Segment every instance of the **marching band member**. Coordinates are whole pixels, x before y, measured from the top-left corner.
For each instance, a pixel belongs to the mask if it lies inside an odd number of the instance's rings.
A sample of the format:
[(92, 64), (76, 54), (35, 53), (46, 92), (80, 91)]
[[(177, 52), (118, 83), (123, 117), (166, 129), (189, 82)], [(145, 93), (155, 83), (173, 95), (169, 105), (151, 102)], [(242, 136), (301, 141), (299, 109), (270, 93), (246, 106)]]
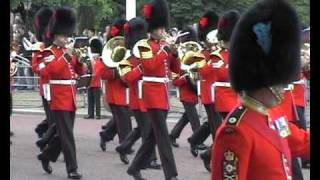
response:
[(198, 25), (198, 33), (199, 39), (204, 46), (202, 53), (205, 55), (207, 62), (203, 63), (199, 62), (198, 65), (200, 65), (198, 70), (201, 77), (199, 83), (200, 87), (198, 92), (201, 100), (201, 102), (204, 106), (207, 114), (208, 121), (203, 123), (200, 128), (193, 133), (191, 137), (188, 138), (188, 143), (189, 141), (191, 147), (190, 149), (193, 156), (196, 157), (198, 156), (198, 150), (197, 146), (205, 141), (210, 134), (214, 135), (215, 131), (214, 129), (219, 123), (220, 125), (221, 118), (216, 110), (215, 106), (214, 95), (212, 91), (212, 86), (216, 78), (214, 73), (211, 72), (213, 67), (211, 58), (215, 57), (211, 55), (216, 49), (215, 45), (208, 42), (208, 35), (216, 31), (219, 17), (214, 11), (207, 11), (200, 19)]
[(46, 91), (45, 93), (48, 83), (48, 77), (39, 74), (39, 65), (42, 61), (43, 63), (42, 51), (52, 43), (50, 39), (46, 38), (45, 33), (46, 28), (52, 15), (53, 11), (52, 9), (45, 7), (39, 10), (36, 14), (34, 19), (35, 35), (38, 41), (34, 46), (34, 52), (32, 56), (32, 71), (37, 74), (39, 75), (39, 91), (42, 101), (46, 117), (35, 129), (35, 131), (38, 135), (38, 137), (42, 137), (42, 136), (53, 123), (50, 118), (50, 113), (48, 101), (46, 95)]
[(227, 116), (226, 120), (217, 132), (214, 148), (212, 148), (212, 168), (214, 168), (212, 175), (212, 180), (227, 179), (249, 180), (258, 179), (268, 179), (272, 180), (285, 179), (292, 179), (291, 157), (303, 156), (309, 158), (310, 154), (310, 133), (299, 128), (287, 119), (286, 114), (280, 105), (284, 94), (283, 87), (295, 80), (299, 73), (300, 65), (299, 49), (300, 47), (300, 39), (299, 24), (296, 12), (285, 0), (264, 0), (258, 2), (245, 13), (238, 23), (232, 37), (230, 45), (230, 55), (229, 68), (231, 83), (235, 91), (241, 95), (241, 103)]
[[(126, 59), (121, 62), (121, 78), (128, 84), (129, 88), (129, 107), (131, 111), (132, 111), (137, 123), (137, 127), (133, 129), (120, 145), (116, 147), (116, 151), (120, 154), (120, 158), (123, 163), (128, 164), (129, 162), (126, 156), (129, 152), (134, 143), (141, 137), (143, 142), (146, 140), (148, 132), (151, 130), (151, 124), (149, 119), (147, 115), (143, 100), (139, 98), (138, 88), (139, 80), (140, 82), (142, 77), (141, 62), (139, 59), (134, 56), (133, 48), (136, 42), (142, 39), (147, 38), (147, 24), (143, 18), (137, 17), (132, 19), (124, 25), (125, 35), (126, 48), (130, 51), (130, 56)], [(151, 162), (147, 163), (147, 168), (160, 169), (160, 166), (157, 162), (155, 147), (152, 155)]]
[[(97, 70), (97, 73), (100, 74), (102, 79), (106, 81), (105, 85), (106, 93), (106, 101), (108, 102), (113, 118), (106, 124), (107, 128), (99, 133), (100, 137), (100, 146), (103, 151), (107, 150), (106, 149), (106, 142), (112, 140), (115, 134), (114, 129), (118, 135), (120, 144), (124, 139), (130, 132), (132, 130), (132, 126), (130, 116), (128, 105), (128, 88), (127, 86), (120, 77), (117, 67), (117, 65), (113, 67), (107, 63), (118, 63), (112, 59), (114, 55), (113, 50), (121, 46), (122, 46), (124, 50), (124, 41), (115, 39), (119, 37), (122, 39), (124, 34), (123, 26), (127, 21), (123, 19), (116, 19), (111, 29), (110, 34), (110, 38), (105, 46), (108, 46), (108, 42), (112, 47), (108, 51), (103, 49), (102, 55), (102, 59), (105, 65)], [(106, 53), (110, 50), (111, 54)]]
[(41, 162), (44, 170), (51, 175), (52, 169), (49, 163), (50, 161), (54, 162), (56, 161), (61, 150), (62, 150), (65, 160), (68, 178), (73, 179), (79, 179), (83, 176), (77, 171), (78, 167), (76, 155), (76, 147), (73, 132), (75, 118), (76, 104), (76, 79), (78, 75), (82, 75), (86, 68), (80, 62), (79, 58), (71, 52), (73, 51), (66, 47), (68, 36), (72, 35), (76, 24), (76, 17), (75, 12), (71, 9), (66, 7), (55, 9), (54, 15), (50, 21), (48, 28), (47, 36), (53, 37), (53, 45), (44, 50), (44, 62), (39, 65), (40, 69), (40, 74), (45, 74), (49, 75), (50, 79), (49, 81), (51, 90), (51, 96), (50, 109), (52, 113), (52, 118), (56, 124), (58, 135), (54, 137), (44, 151), (37, 156)]
[(100, 101), (101, 93), (101, 77), (96, 73), (97, 65), (98, 67), (100, 62), (101, 64), (101, 55), (103, 46), (101, 40), (97, 37), (92, 37), (90, 40), (90, 46), (91, 52), (93, 57), (91, 57), (92, 73), (92, 77), (90, 85), (88, 88), (87, 92), (88, 96), (88, 115), (83, 118), (88, 119), (95, 118), (94, 114), (94, 110), (96, 110), (96, 119), (100, 119), (101, 117), (101, 104), (100, 106), (101, 99)]
[[(232, 88), (229, 82), (229, 75), (228, 71), (229, 65), (228, 63), (229, 59), (229, 51), (228, 53), (230, 39), (234, 28), (238, 20), (240, 15), (237, 11), (232, 10), (225, 13), (220, 17), (218, 25), (218, 32), (217, 37), (219, 41), (222, 41), (221, 49), (217, 50), (210, 54), (212, 56), (210, 64), (212, 68), (206, 69), (201, 69), (200, 72), (204, 74), (214, 74), (215, 78), (215, 82), (211, 86), (214, 95), (213, 96), (215, 104), (215, 108), (217, 112), (221, 115), (224, 120), (227, 116), (239, 102), (239, 98), (236, 92)], [(200, 156), (203, 161), (205, 166), (207, 170), (210, 170), (211, 149), (209, 148)], [(212, 130), (213, 139), (214, 141), (216, 131), (222, 122), (215, 119), (213, 126), (213, 132)]]
[[(180, 135), (184, 127), (185, 127), (189, 122), (194, 133), (200, 126), (200, 122), (196, 107), (196, 105), (198, 102), (197, 89), (192, 81), (189, 73), (185, 70), (181, 70), (179, 74), (176, 75), (172, 82), (178, 88), (178, 92), (180, 100), (184, 107), (185, 111), (182, 116), (173, 128), (170, 134), (171, 142), (174, 147), (180, 147), (176, 140)], [(190, 27), (184, 29), (181, 33), (189, 33), (177, 39), (177, 44), (179, 43), (198, 42), (197, 33)], [(183, 53), (185, 54), (180, 56), (187, 56), (187, 53), (191, 54), (190, 53), (194, 51), (189, 50), (189, 51)], [(183, 57), (179, 57), (181, 62)]]
[(156, 145), (157, 145), (163, 170), (165, 175), (165, 179), (169, 180), (173, 180), (177, 179), (177, 170), (168, 132), (166, 121), (169, 106), (168, 81), (172, 70), (177, 73), (180, 66), (179, 61), (175, 58), (178, 56), (173, 54), (174, 50), (169, 49), (161, 39), (163, 38), (163, 34), (168, 26), (169, 24), (169, 10), (167, 2), (164, 0), (153, 0), (143, 6), (144, 16), (149, 25), (150, 39), (144, 39), (137, 42), (135, 46), (138, 47), (141, 64), (142, 76), (142, 80), (139, 86), (140, 97), (143, 101), (151, 122), (152, 130), (150, 130), (145, 141), (141, 145), (136, 155), (127, 171), (128, 174), (138, 180), (143, 180), (140, 170), (145, 167), (146, 159), (150, 159)]

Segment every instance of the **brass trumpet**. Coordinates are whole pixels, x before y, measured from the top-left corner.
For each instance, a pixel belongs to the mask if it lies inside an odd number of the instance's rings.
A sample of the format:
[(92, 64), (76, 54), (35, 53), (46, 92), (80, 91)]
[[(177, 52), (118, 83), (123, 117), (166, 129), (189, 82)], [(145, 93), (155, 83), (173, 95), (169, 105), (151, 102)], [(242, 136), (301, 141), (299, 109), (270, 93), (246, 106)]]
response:
[(16, 63), (15, 62), (11, 62), (10, 65), (10, 77), (12, 77), (16, 74), (18, 69)]
[(116, 68), (118, 67), (120, 62), (125, 59), (128, 55), (128, 52), (126, 48), (125, 47), (125, 40), (123, 36), (116, 36), (109, 40), (104, 47), (102, 53), (102, 60), (105, 65), (112, 68)]

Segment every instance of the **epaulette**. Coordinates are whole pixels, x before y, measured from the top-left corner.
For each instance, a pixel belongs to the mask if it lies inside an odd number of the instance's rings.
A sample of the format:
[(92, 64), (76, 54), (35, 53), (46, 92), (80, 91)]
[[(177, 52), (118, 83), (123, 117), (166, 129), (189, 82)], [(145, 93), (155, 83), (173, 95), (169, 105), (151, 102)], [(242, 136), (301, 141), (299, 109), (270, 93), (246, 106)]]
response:
[(243, 116), (247, 110), (248, 109), (242, 106), (240, 106), (232, 112), (228, 118), (226, 124), (227, 126), (231, 126), (235, 127), (238, 126)]

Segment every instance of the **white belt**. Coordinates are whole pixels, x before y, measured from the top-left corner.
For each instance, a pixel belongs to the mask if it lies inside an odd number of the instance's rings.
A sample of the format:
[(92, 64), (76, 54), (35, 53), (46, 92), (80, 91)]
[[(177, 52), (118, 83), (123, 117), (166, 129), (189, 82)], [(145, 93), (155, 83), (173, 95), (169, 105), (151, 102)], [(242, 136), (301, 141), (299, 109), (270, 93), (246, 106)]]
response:
[(44, 97), (47, 101), (51, 101), (51, 97), (50, 84), (43, 84), (43, 89)]
[(298, 81), (294, 81), (293, 84), (305, 84), (305, 81), (302, 79)]
[(197, 95), (200, 96), (201, 94), (201, 80), (197, 80), (196, 84), (197, 82)]
[(180, 93), (179, 88), (176, 88), (176, 93), (178, 100), (180, 97)]
[(143, 82), (150, 82), (165, 83), (169, 82), (169, 79), (166, 77), (153, 77), (143, 76), (141, 81), (140, 79), (138, 82), (138, 95), (139, 99), (142, 99), (142, 93), (143, 89), (142, 88)]
[(76, 84), (76, 80), (50, 80), (50, 82), (49, 80), (50, 84), (63, 85), (72, 85)]
[(293, 84), (289, 84), (286, 88), (284, 88), (285, 91), (289, 91), (294, 89), (294, 85)]
[(129, 93), (129, 88), (126, 88), (126, 103), (128, 106), (129, 102), (129, 98), (130, 94), (129, 96), (130, 91)]
[(215, 87), (226, 87), (230, 88), (231, 86), (232, 85), (228, 82), (216, 82), (212, 84), (211, 87), (211, 98), (212, 102), (215, 102)]
[(169, 79), (166, 77), (153, 77), (143, 76), (142, 79), (142, 81), (151, 82), (165, 83), (169, 82)]

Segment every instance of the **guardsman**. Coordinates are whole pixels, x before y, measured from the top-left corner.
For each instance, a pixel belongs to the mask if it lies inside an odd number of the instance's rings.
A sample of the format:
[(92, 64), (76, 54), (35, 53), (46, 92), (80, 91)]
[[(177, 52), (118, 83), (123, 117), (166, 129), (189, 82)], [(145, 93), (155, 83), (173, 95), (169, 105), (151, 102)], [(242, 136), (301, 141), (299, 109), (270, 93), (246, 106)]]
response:
[[(98, 61), (101, 62), (101, 59), (100, 61), (103, 46), (101, 40), (97, 37), (92, 37), (89, 41), (91, 53), (92, 55), (91, 59), (92, 71), (92, 77), (90, 85), (87, 91), (88, 97), (88, 114), (85, 118), (85, 119), (89, 119), (93, 118), (100, 119), (101, 117), (101, 104), (100, 106), (101, 100), (100, 101), (101, 95), (101, 78), (98, 74), (97, 76), (96, 70), (99, 65)], [(94, 111), (96, 111), (96, 116), (94, 116)]]
[(76, 104), (76, 95), (77, 89), (76, 84), (76, 80), (78, 76), (83, 74), (86, 69), (87, 68), (80, 63), (79, 55), (74, 55), (73, 50), (66, 47), (68, 41), (67, 40), (68, 36), (71, 36), (75, 28), (76, 22), (76, 15), (73, 9), (66, 7), (55, 9), (53, 16), (50, 21), (48, 26), (47, 35), (53, 38), (53, 45), (45, 49), (43, 53), (45, 62), (39, 64), (40, 70), (40, 74), (46, 74), (50, 77), (49, 82), (51, 91), (50, 95), (51, 97), (50, 108), (53, 120), (56, 124), (58, 135), (53, 137), (48, 146), (36, 157), (41, 161), (43, 170), (50, 174), (52, 173), (52, 169), (49, 163), (50, 161), (54, 162), (56, 161), (61, 150), (62, 150), (65, 160), (68, 178), (73, 179), (81, 179), (82, 175), (77, 171), (78, 167), (76, 155), (76, 147), (73, 132), (75, 120)]
[(214, 168), (211, 179), (220, 180), (224, 179), (245, 180), (266, 179), (275, 180), (284, 179), (288, 180), (292, 179), (292, 168), (291, 161), (292, 157), (302, 156), (308, 158), (310, 157), (310, 136), (309, 132), (302, 130), (288, 120), (285, 113), (280, 105), (284, 94), (284, 86), (295, 80), (300, 70), (300, 39), (299, 24), (296, 12), (286, 0), (264, 0), (258, 2), (246, 12), (239, 21), (233, 34), (229, 49), (230, 53), (229, 65), (229, 69), (231, 84), (235, 91), (241, 95), (241, 101), (237, 107), (227, 116), (226, 120), (218, 130), (216, 136), (214, 147), (212, 150), (212, 168)]
[(39, 64), (44, 61), (41, 53), (44, 48), (48, 47), (52, 43), (45, 35), (45, 31), (53, 12), (53, 10), (47, 7), (42, 7), (36, 14), (34, 19), (35, 35), (38, 41), (38, 42), (33, 45), (33, 50), (34, 52), (32, 56), (32, 71), (37, 74), (39, 75), (39, 91), (42, 101), (46, 117), (35, 129), (35, 131), (38, 135), (38, 137), (42, 137), (42, 135), (46, 132), (48, 128), (52, 123), (50, 119), (50, 113), (48, 101), (46, 95), (46, 90), (48, 86), (48, 77), (39, 74)]
[[(200, 126), (200, 122), (196, 107), (196, 105), (198, 102), (197, 90), (195, 82), (197, 81), (197, 77), (189, 77), (193, 75), (196, 76), (196, 72), (185, 70), (181, 70), (172, 81), (173, 85), (177, 87), (177, 91), (178, 97), (183, 105), (185, 111), (182, 116), (173, 128), (170, 134), (171, 142), (174, 147), (180, 147), (176, 140), (180, 135), (185, 126), (186, 126), (189, 122), (194, 133)], [(191, 62), (195, 58), (190, 55), (196, 51), (187, 48), (188, 44), (194, 48), (199, 48), (198, 51), (201, 51), (202, 47), (201, 46), (197, 47), (196, 44), (198, 41), (197, 35), (195, 31), (192, 27), (187, 27), (180, 33), (189, 33), (177, 39), (177, 44), (184, 43), (183, 48), (181, 45), (180, 49), (179, 61), (191, 61), (186, 63), (190, 65), (194, 64)]]
[(123, 26), (127, 21), (123, 19), (116, 19), (111, 29), (110, 34), (110, 39), (109, 40), (103, 49), (102, 54), (102, 59), (105, 65), (105, 66), (97, 70), (101, 76), (102, 80), (106, 80), (105, 84), (106, 94), (106, 102), (108, 102), (113, 118), (107, 123), (107, 128), (99, 133), (100, 137), (100, 146), (103, 151), (107, 150), (106, 149), (106, 142), (112, 140), (116, 132), (119, 138), (119, 143), (121, 143), (124, 139), (130, 132), (132, 129), (132, 127), (128, 105), (129, 93), (129, 89), (120, 77), (118, 69), (119, 62), (124, 58), (125, 50), (124, 43), (124, 31)]
[[(134, 56), (133, 48), (136, 42), (140, 40), (148, 37), (147, 32), (147, 24), (144, 19), (138, 17), (132, 19), (124, 25), (124, 29), (126, 46), (127, 50), (130, 52), (130, 56), (122, 61), (120, 65), (121, 73), (121, 77), (125, 83), (126, 82), (129, 87), (129, 107), (131, 111), (132, 111), (137, 123), (137, 127), (133, 129), (120, 145), (116, 147), (116, 151), (120, 154), (120, 160), (126, 164), (130, 163), (127, 159), (126, 154), (129, 154), (131, 148), (136, 141), (141, 137), (143, 142), (146, 140), (148, 132), (151, 130), (151, 124), (149, 119), (147, 115), (143, 100), (139, 99), (138, 86), (139, 82), (142, 78), (141, 61)], [(152, 155), (151, 162), (147, 164), (147, 168), (160, 169), (160, 166), (157, 162), (155, 147)]]
[(198, 33), (199, 39), (202, 43), (204, 48), (202, 52), (205, 55), (206, 59), (205, 65), (200, 62), (198, 64), (200, 65), (198, 70), (200, 75), (200, 81), (197, 82), (198, 88), (198, 96), (200, 96), (201, 102), (204, 106), (207, 114), (208, 121), (203, 123), (199, 129), (193, 133), (191, 137), (188, 138), (188, 143), (189, 141), (191, 147), (190, 149), (191, 153), (194, 157), (198, 157), (198, 150), (197, 146), (205, 141), (210, 135), (214, 136), (215, 128), (221, 122), (221, 118), (217, 111), (216, 111), (214, 99), (214, 95), (212, 91), (212, 86), (216, 79), (215, 75), (212, 71), (213, 67), (211, 58), (214, 58), (210, 55), (216, 50), (216, 45), (210, 42), (208, 36), (212, 34), (217, 32), (217, 28), (219, 17), (214, 11), (207, 11), (200, 19), (198, 23)]
[(148, 134), (146, 140), (143, 142), (130, 166), (126, 172), (137, 180), (143, 180), (140, 170), (145, 167), (146, 159), (150, 159), (156, 145), (157, 145), (163, 170), (165, 175), (165, 180), (176, 180), (178, 174), (168, 132), (166, 121), (169, 105), (169, 78), (171, 74), (171, 71), (178, 73), (180, 66), (180, 62), (176, 59), (177, 55), (173, 49), (169, 48), (167, 44), (163, 41), (163, 34), (168, 26), (169, 24), (169, 8), (167, 2), (164, 0), (153, 0), (146, 4), (145, 3), (143, 10), (145, 18), (149, 25), (150, 39), (145, 39), (138, 41), (135, 45), (139, 52), (139, 58), (141, 62), (142, 76), (142, 80), (139, 85), (139, 98), (143, 99), (144, 104), (150, 119), (152, 129)]
[[(214, 74), (215, 78), (215, 82), (211, 86), (211, 92), (212, 92), (215, 104), (215, 109), (224, 120), (230, 111), (232, 111), (239, 101), (239, 98), (237, 94), (231, 87), (229, 80), (229, 76), (228, 72), (229, 64), (228, 65), (229, 57), (229, 51), (228, 53), (230, 39), (234, 28), (240, 16), (238, 12), (234, 10), (230, 10), (222, 15), (219, 20), (217, 37), (220, 42), (221, 40), (221, 48), (215, 51), (210, 54), (211, 58), (211, 63), (210, 61), (211, 68), (204, 68), (199, 71), (205, 74)], [(200, 155), (200, 156), (203, 161), (205, 166), (207, 170), (210, 170), (210, 156), (211, 150), (210, 148)], [(214, 139), (217, 130), (221, 123), (215, 119), (217, 121), (214, 121), (212, 134)]]

